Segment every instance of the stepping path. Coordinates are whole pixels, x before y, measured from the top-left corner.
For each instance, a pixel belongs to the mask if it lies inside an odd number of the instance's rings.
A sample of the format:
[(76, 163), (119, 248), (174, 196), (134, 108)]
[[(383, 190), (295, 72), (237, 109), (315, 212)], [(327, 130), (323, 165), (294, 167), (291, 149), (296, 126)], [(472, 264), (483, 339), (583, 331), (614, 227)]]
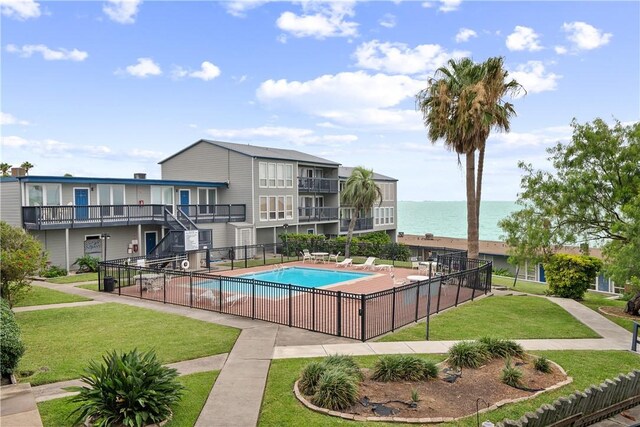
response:
[[(265, 386), (271, 359), (307, 357), (320, 357), (337, 353), (357, 355), (367, 355), (405, 353), (446, 353), (449, 347), (458, 341), (369, 342), (363, 343), (264, 322), (217, 313), (102, 293), (66, 285), (51, 285), (46, 283), (37, 285), (73, 294), (91, 297), (97, 302), (113, 302), (155, 310), (242, 329), (239, 337), (227, 358), (195, 426), (201, 427), (218, 426), (257, 426)], [(632, 334), (590, 309), (572, 300), (549, 298), (604, 338), (598, 339), (542, 339), (518, 340), (526, 350), (628, 350)], [(507, 293), (495, 292), (503, 295)]]

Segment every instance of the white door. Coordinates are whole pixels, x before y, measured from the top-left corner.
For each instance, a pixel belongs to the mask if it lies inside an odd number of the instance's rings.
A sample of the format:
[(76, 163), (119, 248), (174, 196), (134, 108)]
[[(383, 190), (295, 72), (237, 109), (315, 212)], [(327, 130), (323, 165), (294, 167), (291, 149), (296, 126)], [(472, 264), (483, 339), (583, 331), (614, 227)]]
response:
[(237, 251), (236, 259), (253, 258), (255, 255), (255, 248), (248, 248), (246, 254), (244, 252), (244, 246), (250, 246), (254, 243), (252, 243), (253, 230), (250, 228), (246, 228), (244, 229), (238, 229), (237, 242), (236, 242), (239, 247)]

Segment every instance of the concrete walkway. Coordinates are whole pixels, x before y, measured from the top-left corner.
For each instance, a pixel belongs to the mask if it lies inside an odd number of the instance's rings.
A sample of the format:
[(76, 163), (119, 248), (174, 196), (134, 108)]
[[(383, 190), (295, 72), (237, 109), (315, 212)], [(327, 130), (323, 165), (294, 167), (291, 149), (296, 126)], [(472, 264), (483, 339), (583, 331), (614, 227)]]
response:
[[(195, 426), (255, 426), (258, 421), (263, 395), (271, 359), (307, 357), (320, 357), (337, 353), (357, 355), (368, 355), (402, 353), (445, 353), (455, 341), (373, 342), (364, 343), (229, 315), (125, 297), (92, 291), (67, 285), (52, 285), (44, 283), (33, 284), (94, 299), (94, 303), (113, 302), (180, 315), (191, 318), (242, 329), (240, 336), (227, 358)], [(574, 301), (556, 298), (548, 298), (603, 337), (596, 339), (518, 340), (526, 350), (628, 350), (630, 345), (631, 334), (606, 318)], [(38, 390), (38, 400), (46, 400), (48, 395), (45, 391)], [(43, 306), (50, 309), (58, 307)]]

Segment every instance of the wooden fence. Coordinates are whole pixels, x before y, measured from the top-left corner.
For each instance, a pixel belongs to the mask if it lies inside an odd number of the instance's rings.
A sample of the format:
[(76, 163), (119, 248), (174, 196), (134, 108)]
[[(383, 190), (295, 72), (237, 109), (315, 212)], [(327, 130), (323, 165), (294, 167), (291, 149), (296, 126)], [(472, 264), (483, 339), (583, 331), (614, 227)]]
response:
[(593, 385), (582, 392), (576, 392), (567, 397), (558, 398), (552, 405), (544, 404), (533, 413), (528, 413), (518, 420), (511, 420), (507, 419), (498, 424), (498, 427), (509, 427), (586, 426), (609, 417), (633, 406), (640, 404), (640, 370), (635, 370), (626, 375), (622, 374), (615, 378), (606, 380), (598, 386)]

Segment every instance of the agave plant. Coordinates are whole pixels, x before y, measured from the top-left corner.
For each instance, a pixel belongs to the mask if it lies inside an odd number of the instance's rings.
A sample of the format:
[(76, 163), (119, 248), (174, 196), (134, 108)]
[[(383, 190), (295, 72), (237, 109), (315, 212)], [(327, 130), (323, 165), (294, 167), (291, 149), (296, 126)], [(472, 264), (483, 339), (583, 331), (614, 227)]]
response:
[(118, 353), (114, 351), (103, 356), (103, 363), (91, 362), (80, 380), (89, 386), (69, 387), (68, 390), (80, 392), (71, 400), (82, 404), (70, 415), (77, 414), (76, 424), (89, 419), (94, 426), (103, 427), (115, 425), (123, 425), (129, 427), (139, 427), (164, 421), (171, 416), (171, 406), (178, 402), (184, 388), (177, 380), (177, 370), (162, 366), (153, 350), (145, 353), (134, 350), (130, 352)]

